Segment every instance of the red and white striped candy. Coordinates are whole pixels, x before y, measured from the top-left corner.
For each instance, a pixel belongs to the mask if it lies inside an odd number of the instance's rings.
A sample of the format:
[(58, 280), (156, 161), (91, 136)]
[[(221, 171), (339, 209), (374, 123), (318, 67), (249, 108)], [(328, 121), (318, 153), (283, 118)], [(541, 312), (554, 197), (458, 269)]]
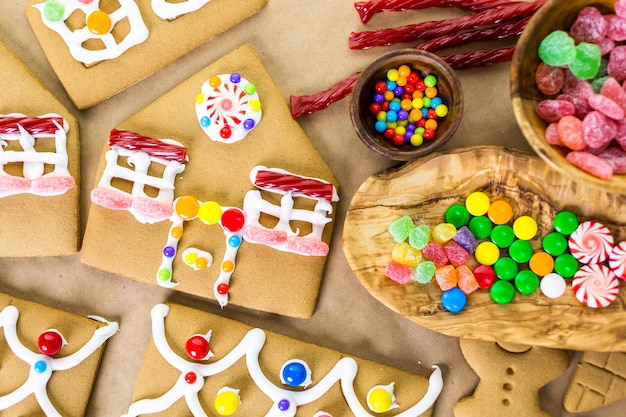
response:
[(611, 269), (619, 279), (626, 280), (626, 241), (623, 241), (616, 245), (613, 249), (609, 256), (609, 266)]
[(586, 264), (596, 264), (605, 261), (608, 257), (613, 248), (614, 240), (610, 230), (602, 224), (594, 221), (587, 221), (580, 224), (576, 230), (569, 236), (569, 248), (572, 255), (580, 262)]
[(599, 264), (583, 265), (577, 272), (572, 279), (572, 288), (577, 299), (583, 304), (592, 308), (602, 308), (607, 306), (615, 300), (619, 292), (619, 281), (614, 273), (606, 266)]

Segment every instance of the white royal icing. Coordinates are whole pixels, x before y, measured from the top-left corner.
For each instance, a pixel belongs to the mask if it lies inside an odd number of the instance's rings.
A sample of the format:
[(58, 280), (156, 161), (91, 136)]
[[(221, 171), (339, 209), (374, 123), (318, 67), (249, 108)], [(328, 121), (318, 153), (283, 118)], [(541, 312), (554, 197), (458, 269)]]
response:
[[(148, 38), (149, 32), (144, 22), (136, 2), (132, 0), (118, 0), (120, 7), (108, 15), (111, 21), (111, 27), (108, 33), (102, 34), (93, 33), (86, 25), (82, 28), (73, 30), (66, 24), (66, 20), (77, 10), (83, 12), (86, 18), (95, 12), (101, 11), (100, 6), (100, 0), (95, 0), (88, 2), (83, 2), (76, 0), (48, 0), (33, 6), (41, 12), (43, 22), (46, 26), (59, 34), (68, 47), (73, 58), (86, 65), (90, 65), (100, 61), (117, 58), (130, 48), (143, 42)], [(54, 1), (63, 5), (63, 17), (57, 21), (50, 21), (46, 16), (44, 10), (47, 1)], [(125, 19), (130, 23), (130, 31), (119, 44), (112, 33), (116, 24)], [(84, 43), (93, 39), (102, 41), (103, 49), (93, 50), (85, 48)]]
[[(67, 121), (56, 114), (47, 114), (36, 117), (40, 119), (47, 118), (60, 118), (64, 121), (62, 126), (55, 121), (56, 128), (53, 132), (49, 131), (38, 133), (30, 133), (19, 124), (19, 132), (13, 133), (0, 133), (0, 198), (21, 193), (27, 193), (42, 196), (60, 195), (74, 187), (75, 182), (68, 169), (67, 134), (69, 127)], [(45, 138), (54, 138), (55, 152), (41, 152), (36, 150), (36, 141)], [(9, 175), (4, 168), (10, 164), (21, 164), (23, 177)], [(17, 142), (21, 150), (5, 150), (11, 141)], [(14, 118), (18, 119), (26, 116), (20, 113), (7, 114), (0, 117)], [(53, 165), (53, 171), (44, 174), (45, 164)], [(42, 182), (46, 182), (47, 186), (41, 186)]]
[[(210, 85), (210, 79), (201, 86), (201, 93), (196, 96), (196, 114), (201, 127), (211, 140), (224, 143), (233, 143), (241, 140), (252, 130), (256, 127), (261, 120), (262, 116), (259, 97), (255, 87), (253, 94), (249, 94), (244, 91), (246, 85), (253, 85), (246, 79), (241, 77), (237, 73), (212, 76), (220, 79), (220, 84), (215, 87)], [(230, 129), (230, 135), (223, 138), (220, 132), (224, 128)], [(240, 77), (238, 83), (230, 80), (233, 76)], [(256, 103), (258, 108), (253, 107)]]
[[(364, 409), (354, 390), (354, 382), (358, 369), (356, 361), (348, 357), (341, 358), (330, 371), (318, 382), (310, 388), (297, 392), (281, 388), (273, 384), (262, 371), (259, 362), (259, 355), (265, 343), (266, 337), (265, 332), (258, 328), (251, 329), (234, 348), (220, 359), (210, 364), (199, 364), (191, 362), (177, 355), (169, 345), (166, 337), (164, 320), (169, 312), (169, 306), (160, 303), (152, 309), (152, 337), (158, 351), (168, 363), (181, 372), (181, 376), (171, 389), (158, 398), (140, 400), (132, 404), (124, 417), (129, 417), (158, 412), (168, 409), (174, 402), (183, 397), (194, 417), (206, 416), (197, 395), (204, 385), (204, 378), (226, 371), (241, 358), (245, 356), (246, 367), (251, 378), (258, 388), (268, 396), (274, 403), (264, 416), (269, 417), (294, 417), (299, 406), (314, 402), (327, 393), (335, 383), (339, 383), (345, 399), (355, 417), (373, 417), (370, 413)], [(438, 398), (443, 386), (443, 381), (440, 368), (433, 365), (434, 370), (429, 378), (429, 386), (425, 395), (415, 405), (396, 415), (396, 417), (417, 417), (430, 408)], [(198, 377), (190, 384), (184, 380), (191, 372)]]
[(80, 364), (117, 332), (119, 328), (117, 322), (109, 322), (97, 316), (89, 316), (93, 319), (107, 324), (97, 329), (89, 341), (76, 352), (66, 357), (56, 358), (34, 352), (23, 345), (18, 336), (16, 330), (19, 311), (15, 306), (9, 305), (3, 309), (0, 315), (0, 327), (3, 327), (5, 338), (7, 343), (14, 354), (30, 366), (30, 371), (27, 380), (18, 388), (11, 393), (0, 396), (0, 410), (5, 410), (20, 402), (32, 393), (47, 417), (62, 417), (50, 400), (47, 393), (47, 385), (54, 372), (70, 369)]
[(156, 15), (165, 20), (171, 20), (181, 15), (196, 11), (209, 2), (211, 0), (187, 0), (177, 3), (173, 3), (166, 0), (151, 0), (151, 5), (153, 10)]

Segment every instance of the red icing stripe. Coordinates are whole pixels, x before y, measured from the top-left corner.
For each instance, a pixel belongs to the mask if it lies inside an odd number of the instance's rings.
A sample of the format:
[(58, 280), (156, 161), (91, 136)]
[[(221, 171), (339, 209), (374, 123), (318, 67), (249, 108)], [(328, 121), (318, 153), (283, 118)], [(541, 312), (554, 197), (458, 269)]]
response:
[(48, 134), (53, 135), (58, 130), (58, 126), (54, 122), (63, 128), (64, 122), (62, 117), (44, 117), (20, 116), (0, 116), (0, 134), (14, 134), (19, 133), (19, 125), (32, 135), (39, 134)]
[(257, 187), (265, 189), (277, 189), (286, 192), (290, 192), (307, 196), (311, 198), (322, 199), (329, 201), (333, 201), (334, 189), (332, 184), (320, 181), (315, 179), (307, 178), (292, 174), (278, 172), (270, 170), (258, 170), (254, 182)]
[(151, 156), (162, 159), (184, 163), (187, 155), (187, 148), (177, 145), (166, 143), (156, 139), (140, 135), (131, 131), (118, 129), (113, 129), (110, 133), (108, 144), (112, 146), (116, 145), (132, 151), (144, 152)]

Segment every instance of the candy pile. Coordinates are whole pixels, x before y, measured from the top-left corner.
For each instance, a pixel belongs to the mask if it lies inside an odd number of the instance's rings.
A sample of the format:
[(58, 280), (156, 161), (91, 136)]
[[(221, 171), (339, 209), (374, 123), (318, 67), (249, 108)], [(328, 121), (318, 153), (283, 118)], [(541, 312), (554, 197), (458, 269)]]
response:
[[(424, 9), (431, 8), (456, 8), (470, 12), (465, 16), (423, 22), (396, 27), (370, 31), (352, 32), (349, 37), (349, 48), (354, 49), (363, 49), (406, 42), (421, 42), (414, 48), (431, 52), (473, 43), (482, 40), (499, 40), (519, 36), (534, 13), (544, 4), (546, 0), (537, 0), (530, 2), (503, 0), (370, 0), (354, 2), (354, 6), (364, 24), (368, 22), (374, 14), (382, 12)], [(290, 96), (291, 112), (294, 119), (323, 109), (349, 95), (360, 73), (356, 72), (325, 90), (310, 95)], [(479, 50), (475, 48), (442, 56), (442, 59), (455, 69), (463, 69), (490, 65), (511, 60), (516, 46), (509, 45), (491, 49)]]
[(566, 161), (595, 176), (607, 181), (614, 174), (626, 173), (626, 92), (624, 82), (626, 78), (626, 20), (626, 0), (616, 0), (615, 14), (603, 15), (597, 8), (589, 6), (582, 9), (568, 32), (558, 30), (549, 34), (539, 45), (538, 54), (542, 61), (537, 68), (535, 76), (536, 85), (541, 92), (550, 97), (539, 102), (536, 108), (537, 115), (548, 123), (544, 133), (547, 143), (567, 149)]
[(392, 259), (386, 266), (385, 275), (397, 283), (406, 284), (413, 281), (424, 285), (434, 280), (442, 291), (442, 306), (449, 312), (459, 312), (465, 307), (468, 295), (479, 289), (489, 289), (491, 299), (498, 304), (511, 303), (516, 293), (531, 294), (538, 289), (548, 298), (557, 298), (564, 294), (569, 279), (576, 297), (582, 304), (594, 308), (605, 307), (614, 301), (619, 291), (619, 279), (626, 280), (626, 241), (615, 246), (610, 229), (595, 221), (580, 222), (575, 214), (566, 210), (559, 212), (553, 220), (553, 229), (541, 238), (541, 249), (535, 250), (530, 242), (537, 237), (538, 225), (531, 216), (523, 215), (513, 218), (513, 207), (505, 200), (499, 199), (492, 202), (486, 194), (476, 191), (467, 196), (464, 204), (454, 204), (446, 210), (445, 221), (432, 227), (422, 224), (415, 225), (411, 216), (403, 216), (389, 225), (388, 232), (396, 243), (391, 254)]
[(416, 147), (421, 146), (424, 140), (435, 140), (439, 117), (445, 117), (448, 113), (448, 107), (438, 95), (437, 78), (432, 74), (423, 75), (413, 70), (407, 65), (402, 65), (397, 68), (389, 69), (386, 73), (386, 79), (377, 81), (374, 87), (373, 101), (370, 105), (369, 111), (376, 119), (374, 129), (398, 146), (410, 144)]

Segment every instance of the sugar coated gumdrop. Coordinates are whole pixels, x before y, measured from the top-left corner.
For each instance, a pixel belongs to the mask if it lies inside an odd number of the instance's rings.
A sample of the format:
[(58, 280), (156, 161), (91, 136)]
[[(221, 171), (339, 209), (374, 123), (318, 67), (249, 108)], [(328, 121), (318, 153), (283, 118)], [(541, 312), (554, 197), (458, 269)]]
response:
[(453, 224), (449, 223), (439, 223), (432, 229), (431, 234), (432, 238), (437, 242), (441, 243), (445, 243), (452, 239), (456, 235), (457, 229)]
[(458, 286), (465, 294), (469, 294), (480, 288), (480, 286), (474, 274), (470, 268), (466, 265), (462, 265), (457, 268), (457, 272)]
[(588, 6), (583, 8), (578, 14), (574, 22), (571, 26), (569, 32), (572, 37), (578, 42), (595, 42), (601, 40), (606, 36), (608, 28), (608, 24), (602, 13), (595, 7)]
[(435, 274), (437, 266), (431, 261), (423, 261), (414, 269), (413, 274), (413, 278), (417, 283), (425, 284), (431, 281)]
[(442, 266), (448, 263), (448, 259), (443, 247), (440, 243), (432, 241), (428, 243), (422, 250), (423, 257), (431, 261), (438, 267)]
[(463, 226), (457, 230), (457, 234), (453, 237), (453, 241), (460, 245), (466, 252), (470, 254), (474, 252), (478, 243), (475, 237), (467, 226)]
[(538, 54), (541, 60), (547, 64), (553, 66), (564, 66), (569, 64), (576, 59), (576, 49), (574, 39), (570, 37), (568, 33), (564, 31), (557, 30), (552, 32), (543, 39), (538, 48)]
[(458, 277), (456, 269), (453, 265), (445, 265), (437, 268), (435, 272), (435, 278), (441, 290), (445, 291), (457, 286), (458, 281)]
[(426, 225), (419, 225), (413, 228), (409, 233), (408, 237), (410, 245), (415, 248), (421, 251), (429, 242), (431, 237), (431, 233), (430, 228)]
[(422, 258), (422, 254), (420, 250), (416, 249), (406, 242), (401, 242), (396, 244), (392, 250), (392, 259), (397, 262), (406, 265), (413, 267), (417, 266), (421, 262)]
[(413, 268), (407, 265), (404, 265), (392, 260), (386, 265), (385, 272), (385, 276), (400, 284), (405, 284), (409, 282), (413, 276)]
[(571, 151), (566, 156), (566, 160), (573, 165), (594, 176), (604, 180), (608, 180), (612, 177), (613, 171), (610, 165), (599, 157), (588, 152), (578, 151)]
[(414, 227), (413, 221), (410, 216), (405, 215), (391, 223), (388, 227), (388, 231), (396, 243), (402, 242), (408, 238), (409, 233)]
[(550, 95), (556, 94), (562, 89), (564, 82), (564, 73), (562, 68), (548, 65), (541, 61), (535, 72), (535, 82), (538, 88), (543, 94)]

